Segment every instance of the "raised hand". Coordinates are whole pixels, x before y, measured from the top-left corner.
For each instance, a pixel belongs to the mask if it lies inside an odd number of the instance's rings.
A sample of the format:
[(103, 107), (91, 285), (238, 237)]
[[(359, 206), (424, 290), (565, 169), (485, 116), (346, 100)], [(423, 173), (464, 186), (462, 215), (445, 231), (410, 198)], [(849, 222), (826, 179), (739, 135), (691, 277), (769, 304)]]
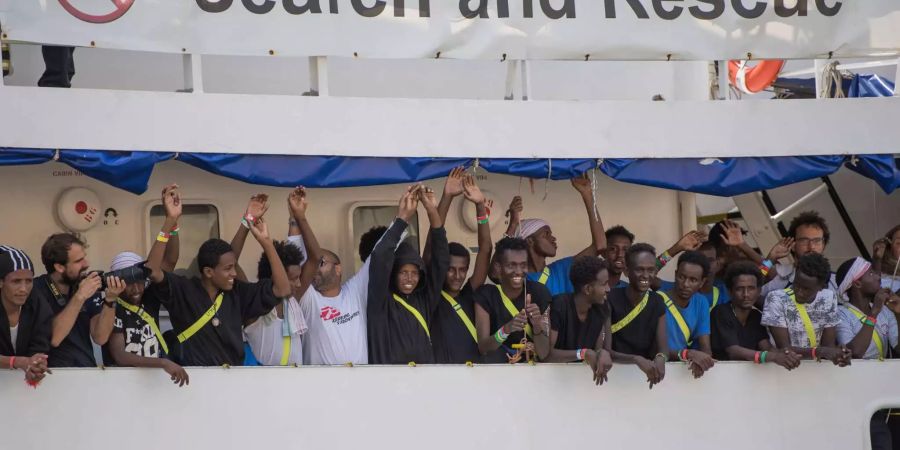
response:
[(506, 212), (506, 216), (509, 217), (511, 223), (517, 223), (521, 220), (521, 215), (524, 209), (523, 202), (521, 196), (515, 196), (511, 202)]
[(76, 298), (81, 301), (84, 301), (94, 296), (98, 290), (102, 287), (102, 282), (98, 272), (91, 272), (88, 276), (82, 279), (79, 283), (78, 288), (73, 298)]
[(452, 169), (445, 182), (443, 195), (451, 197), (455, 197), (464, 193), (464, 176), (465, 170), (462, 166)]
[(774, 262), (789, 256), (794, 246), (794, 239), (790, 237), (787, 237), (780, 240), (770, 251), (767, 257), (767, 259)]
[(106, 301), (112, 301), (117, 298), (125, 291), (126, 287), (126, 283), (118, 277), (112, 276), (108, 276), (106, 279), (107, 288), (106, 291)]
[(896, 314), (900, 316), (900, 295), (896, 294), (891, 294), (891, 297), (886, 301), (885, 306), (890, 310)]
[(574, 188), (583, 196), (592, 196), (592, 188), (591, 181), (588, 177), (587, 173), (582, 175), (571, 179), (571, 183)]
[(522, 331), (525, 329), (527, 318), (525, 310), (522, 310), (511, 320), (504, 325), (503, 328), (505, 333), (510, 334), (515, 332)]
[(705, 234), (699, 231), (695, 230), (689, 232), (680, 238), (674, 247), (676, 252), (679, 253), (685, 251), (693, 251), (698, 249), (707, 238)]
[(264, 219), (259, 218), (254, 223), (250, 223), (250, 231), (257, 240), (261, 243), (265, 241), (271, 240), (268, 229), (267, 224)]
[(289, 194), (288, 203), (291, 214), (295, 219), (305, 219), (308, 206), (308, 202), (305, 187), (297, 187)]
[(486, 201), (484, 195), (476, 183), (474, 177), (468, 174), (463, 180), (463, 185), (465, 198), (469, 201), (475, 204), (482, 204)]
[(876, 240), (873, 246), (873, 262), (880, 260), (883, 258), (888, 245), (891, 243), (887, 238), (881, 238)]
[(268, 202), (268, 194), (259, 193), (252, 196), (249, 201), (245, 211), (245, 217), (250, 216), (255, 219), (259, 219), (265, 214), (269, 207)]
[(179, 187), (177, 184), (169, 184), (162, 191), (162, 195), (161, 200), (166, 213), (166, 217), (175, 219), (177, 220), (182, 214), (182, 205)]
[(886, 288), (881, 288), (875, 295), (871, 310), (871, 316), (876, 317), (876, 319), (883, 308), (891, 298), (892, 296), (890, 289)]
[(735, 222), (726, 219), (721, 223), (725, 232), (721, 235), (724, 243), (729, 246), (736, 247), (743, 245), (744, 243), (743, 233), (741, 227)]
[(427, 210), (432, 209), (436, 210), (437, 206), (437, 202), (434, 190), (430, 188), (420, 184), (417, 188), (418, 195), (418, 199)]
[(398, 217), (408, 223), (414, 215), (415, 215), (418, 203), (418, 195), (417, 186), (409, 186), (401, 198), (398, 207)]

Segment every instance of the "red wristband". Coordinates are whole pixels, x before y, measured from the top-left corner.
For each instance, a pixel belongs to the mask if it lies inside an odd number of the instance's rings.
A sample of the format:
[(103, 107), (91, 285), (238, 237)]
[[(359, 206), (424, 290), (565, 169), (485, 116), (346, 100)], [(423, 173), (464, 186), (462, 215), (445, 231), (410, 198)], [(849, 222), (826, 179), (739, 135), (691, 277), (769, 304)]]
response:
[(816, 360), (818, 359), (816, 353), (816, 349), (814, 346), (811, 351), (811, 355), (812, 359)]
[(760, 364), (760, 353), (761, 352), (757, 351), (754, 356), (754, 363), (756, 364)]
[(16, 367), (14, 367), (15, 356), (11, 356), (9, 360), (9, 369), (12, 370)]

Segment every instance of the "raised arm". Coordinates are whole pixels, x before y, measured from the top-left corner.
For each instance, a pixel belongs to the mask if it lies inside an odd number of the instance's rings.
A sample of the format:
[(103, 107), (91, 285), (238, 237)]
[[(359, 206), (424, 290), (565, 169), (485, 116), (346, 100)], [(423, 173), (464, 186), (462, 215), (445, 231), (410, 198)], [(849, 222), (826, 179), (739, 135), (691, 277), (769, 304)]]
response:
[(596, 256), (607, 246), (604, 228), (598, 212), (595, 207), (591, 181), (586, 174), (571, 180), (573, 187), (578, 191), (582, 198), (587, 213), (592, 240), (592, 244), (576, 255), (576, 257), (583, 256)]
[(707, 235), (697, 230), (693, 230), (684, 235), (674, 244), (667, 250), (657, 258), (657, 274), (651, 280), (651, 288), (654, 290), (659, 290), (663, 280), (658, 277), (659, 271), (677, 255), (685, 251), (693, 251), (698, 249), (707, 239)]
[(725, 233), (722, 234), (722, 239), (726, 245), (739, 249), (746, 257), (757, 265), (762, 264), (763, 260), (763, 257), (747, 244), (743, 237), (743, 231), (737, 223), (727, 219), (723, 221)]
[(166, 246), (163, 257), (163, 261), (161, 267), (164, 272), (174, 272), (180, 255), (180, 242), (178, 234), (180, 232), (177, 227), (170, 232), (169, 241)]
[(485, 218), (478, 221), (478, 246), (479, 250), (476, 256), (473, 272), (468, 282), (471, 289), (476, 289), (483, 285), (489, 274), (490, 268), (490, 264), (493, 248), (491, 237), (491, 231), (489, 219), (490, 211), (489, 213), (490, 202), (486, 200), (484, 195), (477, 185), (473, 176), (466, 176), (463, 182), (465, 198), (476, 205), (476, 213), (478, 218)]
[(511, 202), (505, 214), (508, 219), (508, 225), (503, 237), (513, 237), (517, 231), (519, 226), (523, 210), (524, 210), (523, 201), (521, 196), (515, 196)]
[(415, 213), (417, 206), (417, 186), (409, 186), (400, 199), (397, 217), (374, 247), (368, 261), (369, 265), (369, 279), (367, 305), (367, 310), (370, 321), (374, 316), (387, 314), (388, 299), (390, 296), (390, 276), (392, 272), (394, 260), (394, 252), (400, 241), (401, 236), (408, 226), (408, 222)]
[(261, 246), (272, 270), (272, 292), (275, 297), (282, 298), (289, 297), (292, 293), (291, 286), (284, 266), (275, 248), (269, 233), (267, 225), (264, 219), (257, 219), (255, 223), (250, 223), (250, 231)]
[[(464, 168), (460, 166), (452, 169), (446, 180), (441, 199), (437, 206), (437, 210), (440, 216), (442, 223), (446, 221), (453, 199), (463, 193), (463, 188)], [(422, 254), (424, 261), (428, 264), (431, 257), (431, 234), (426, 237), (426, 242)]]
[(153, 244), (149, 253), (147, 262), (145, 266), (151, 270), (150, 279), (155, 285), (164, 281), (164, 271), (163, 260), (169, 239), (169, 233), (176, 225), (182, 213), (182, 205), (180, 193), (177, 184), (170, 184), (163, 189), (162, 194), (162, 202), (165, 210), (166, 216), (164, 223), (159, 234)]
[[(268, 195), (260, 193), (252, 196), (249, 201), (246, 209), (241, 221), (241, 226), (238, 227), (230, 244), (235, 255), (236, 261), (239, 261), (247, 237), (250, 231), (250, 224), (254, 223), (261, 219), (268, 209)], [(247, 282), (248, 280), (245, 273), (238, 262), (236, 265), (237, 279)]]
[(306, 250), (304, 256), (306, 264), (303, 264), (301, 274), (301, 285), (297, 292), (294, 293), (294, 297), (299, 301), (310, 286), (315, 275), (318, 269), (319, 262), (322, 256), (322, 251), (315, 235), (307, 218), (308, 200), (304, 187), (298, 187), (288, 196), (288, 202), (290, 211), (293, 218), (293, 222), (291, 226), (291, 233), (293, 233), (295, 225), (301, 237)]

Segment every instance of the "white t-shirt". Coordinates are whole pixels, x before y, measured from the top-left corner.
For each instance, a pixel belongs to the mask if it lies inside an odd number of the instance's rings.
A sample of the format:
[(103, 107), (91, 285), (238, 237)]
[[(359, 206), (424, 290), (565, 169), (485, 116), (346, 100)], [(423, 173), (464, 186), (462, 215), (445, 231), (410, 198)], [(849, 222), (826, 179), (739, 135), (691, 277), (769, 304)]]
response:
[(10, 327), (10, 333), (12, 346), (14, 351), (16, 351), (16, 344), (18, 332), (18, 325), (14, 326), (16, 327)]
[[(898, 327), (896, 319), (893, 313), (887, 308), (883, 308), (877, 317), (877, 321), (874, 332), (877, 332), (881, 340), (883, 351), (888, 355), (898, 344)], [(862, 329), (863, 325), (859, 318), (850, 310), (856, 308), (846, 303), (839, 308), (839, 314), (841, 321), (837, 328), (837, 340), (838, 344), (845, 345), (852, 341)], [(879, 359), (879, 350), (873, 337), (868, 347), (863, 359)]]
[(309, 328), (307, 334), (303, 340), (304, 352), (304, 365), (342, 365), (349, 362), (355, 364), (368, 364), (368, 358), (366, 314), (369, 274), (369, 261), (367, 260), (358, 273), (342, 284), (340, 294), (335, 297), (325, 297), (313, 288), (309, 288), (300, 300), (300, 308)]
[[(777, 290), (769, 293), (766, 299), (761, 321), (762, 325), (775, 327), (786, 328), (789, 333), (792, 346), (800, 348), (808, 348), (812, 347), (803, 321), (795, 303), (784, 290)], [(813, 302), (804, 305), (815, 332), (817, 346), (820, 345), (824, 328), (835, 327), (839, 325), (838, 305), (836, 293), (828, 289), (824, 289), (818, 292)]]
[(244, 328), (245, 339), (250, 345), (254, 355), (259, 363), (266, 366), (276, 366), (281, 364), (284, 347), (284, 337), (286, 330), (290, 337), (290, 351), (287, 363), (291, 365), (296, 364), (303, 364), (303, 353), (301, 336), (306, 333), (308, 328), (298, 301), (292, 297), (284, 302), (284, 313), (288, 319), (289, 328), (285, 330), (285, 320), (277, 316), (277, 312), (275, 308), (267, 314), (258, 318), (255, 322)]

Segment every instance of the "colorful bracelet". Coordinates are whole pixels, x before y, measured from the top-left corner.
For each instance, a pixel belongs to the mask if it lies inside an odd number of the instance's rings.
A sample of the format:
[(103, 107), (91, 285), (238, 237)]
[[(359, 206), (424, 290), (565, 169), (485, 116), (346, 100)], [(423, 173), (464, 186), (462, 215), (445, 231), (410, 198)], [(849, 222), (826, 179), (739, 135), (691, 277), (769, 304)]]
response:
[(166, 233), (162, 231), (160, 231), (157, 236), (156, 240), (159, 242), (163, 243), (167, 243), (169, 240), (169, 234)]
[(178, 236), (178, 232), (180, 231), (180, 227), (176, 225), (175, 228), (170, 231), (169, 234), (170, 237), (174, 236)]
[(762, 261), (762, 263), (758, 266), (761, 272), (764, 276), (767, 276), (774, 266), (774, 263), (767, 259)]
[(813, 347), (811, 350), (811, 358), (817, 361), (818, 361), (818, 358), (816, 354), (816, 347)]
[(580, 361), (583, 360), (584, 360), (584, 349), (580, 348), (576, 349), (576, 359)]
[(686, 348), (678, 353), (679, 360), (685, 362), (689, 361), (688, 360), (688, 351)]
[(868, 325), (874, 327), (877, 323), (877, 317), (868, 316), (860, 320), (864, 325)]
[(756, 364), (760, 364), (760, 353), (762, 352), (756, 351), (754, 357), (754, 363)]
[(656, 264), (658, 269), (660, 269), (670, 262), (672, 260), (672, 256), (670, 255), (668, 251), (664, 251), (657, 259), (657, 260)]
[(9, 368), (10, 370), (14, 370), (15, 368), (14, 366), (15, 356), (11, 356), (9, 360)]
[(760, 355), (760, 362), (761, 364), (765, 364), (766, 362), (766, 358), (768, 351), (762, 351)]
[(509, 336), (508, 334), (504, 332), (503, 327), (501, 327), (501, 328), (497, 330), (493, 336), (496, 342), (501, 345), (507, 340)]

